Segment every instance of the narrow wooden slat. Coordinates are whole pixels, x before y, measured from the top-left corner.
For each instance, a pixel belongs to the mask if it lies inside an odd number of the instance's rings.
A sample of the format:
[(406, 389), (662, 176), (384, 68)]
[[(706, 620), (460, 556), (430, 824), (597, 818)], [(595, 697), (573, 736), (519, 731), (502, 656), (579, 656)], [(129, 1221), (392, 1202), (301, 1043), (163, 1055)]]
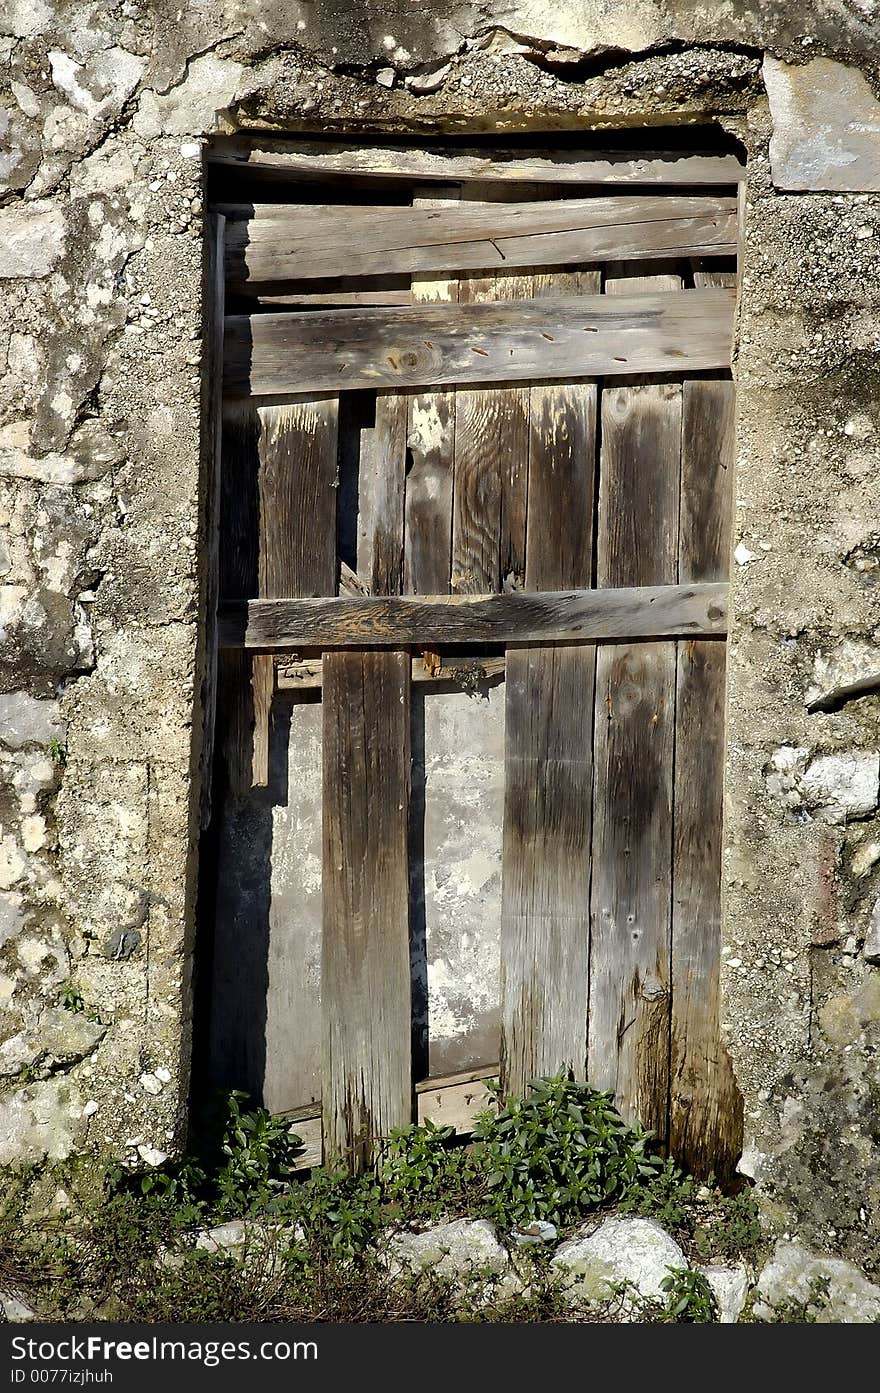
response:
[[(259, 499), (258, 594), (266, 598), (293, 594), (314, 595), (332, 593), (335, 563), (335, 502), (337, 399), (329, 398), (259, 408), (258, 483)], [(269, 731), (275, 671), (271, 657), (259, 654), (254, 658), (251, 678), (254, 721), (252, 781), (255, 786), (267, 786), (269, 779)]]
[(373, 595), (400, 594), (403, 584), (404, 544), (404, 508), (405, 504), (408, 396), (390, 392), (379, 392), (375, 399), (375, 428), (363, 432), (358, 483), (358, 540), (357, 573)]
[[(443, 660), (438, 668), (427, 667), (423, 658), (412, 658), (411, 683), (433, 685), (493, 681), (505, 676), (505, 656), (458, 656)], [(321, 658), (282, 663), (278, 668), (276, 678), (277, 689), (287, 691), (320, 690), (322, 683), (323, 662)]]
[[(407, 475), (404, 592), (410, 594), (444, 593), (449, 590), (451, 568), (455, 409), (455, 391), (438, 391), (411, 394), (408, 443), (410, 464)], [(413, 278), (411, 291), (413, 303), (458, 303), (458, 281), (446, 279), (427, 279)], [(414, 191), (413, 207), (447, 208), (459, 199), (459, 188), (438, 186), (431, 192), (420, 189)]]
[[(249, 401), (224, 405), (222, 419), (221, 503), (219, 569), (220, 608), (230, 601), (259, 594), (258, 568), (259, 526), (258, 458), (260, 427), (258, 412)], [(224, 651), (220, 630), (223, 622), (218, 620), (219, 661), (218, 666), (218, 734), (225, 764), (228, 790), (236, 798), (244, 795), (252, 788), (255, 725), (252, 680), (253, 661), (250, 654)]]
[(678, 256), (734, 255), (736, 247), (736, 198), (639, 196), (512, 203), (464, 203), (452, 210), (368, 207), (256, 205), (248, 216), (229, 222), (226, 253), (227, 274), (233, 286), (340, 276), (445, 273), (471, 269), (508, 271), (513, 267), (602, 261), (612, 255), (618, 260)]
[(203, 740), (201, 756), (200, 825), (203, 830), (209, 825), (212, 813), (213, 768), (218, 694), (218, 664), (217, 613), (220, 594), (220, 561), (222, 421), (223, 335), (225, 280), (224, 275), (225, 217), (210, 213), (205, 246), (205, 263), (203, 280), (204, 312), (206, 327), (206, 368), (203, 378), (203, 412), (205, 448), (204, 532), (206, 561), (203, 672), (201, 699), (203, 718)]
[[(595, 656), (593, 645), (507, 649), (504, 856), (502, 891), (502, 1080), (505, 1091), (522, 1092), (531, 1078), (571, 1067), (579, 1078), (586, 1076), (592, 751), (582, 714), (592, 709)], [(564, 584), (587, 587), (591, 579), (597, 388), (593, 383), (570, 383), (530, 388), (530, 436), (525, 586), (528, 591), (553, 590)], [(581, 288), (579, 273), (535, 276), (534, 292), (549, 299)], [(581, 287), (595, 293), (599, 276), (592, 275)]]
[(435, 645), (439, 644), (635, 640), (664, 637), (723, 637), (726, 633), (727, 585), (671, 585), (527, 594), (519, 593), (461, 596), (261, 600), (224, 605), (221, 611), (220, 638), (223, 645), (267, 652), (314, 647)]
[(657, 151), (638, 157), (616, 150), (515, 150), (493, 152), (331, 142), (303, 142), (292, 148), (286, 143), (264, 140), (252, 145), (228, 141), (211, 148), (211, 163), (232, 165), (255, 172), (295, 174), (300, 177), (379, 176), (385, 179), (459, 181), (495, 181), (614, 184), (723, 185), (744, 179), (744, 164), (733, 154), (704, 154), (697, 152)]
[(411, 1114), (411, 995), (409, 950), (407, 837), (410, 749), (409, 658), (401, 653), (354, 652), (325, 655), (323, 680), (324, 804), (322, 999), (324, 1027), (322, 1107), (327, 1158), (343, 1157), (354, 1170), (371, 1163), (377, 1141), (393, 1127), (408, 1124)]
[[(675, 700), (675, 645), (660, 643), (598, 649), (595, 720), (595, 790), (588, 1072), (594, 1086), (611, 1090), (625, 1119), (638, 1119), (664, 1140), (667, 1134), (670, 1024), (670, 896)], [(681, 387), (676, 385), (640, 383), (603, 387), (596, 579), (601, 586), (673, 582), (677, 574), (681, 436)], [(633, 289), (632, 279), (608, 280), (609, 299)], [(638, 289), (654, 289), (654, 277), (637, 280)], [(681, 280), (672, 276), (660, 284), (672, 290)]]
[[(725, 720), (725, 646), (702, 642), (679, 644), (676, 710), (676, 774), (674, 799), (670, 1152), (699, 1176), (713, 1172), (724, 1183), (732, 1177), (742, 1146), (743, 1105), (719, 1027), (722, 810)], [(732, 509), (734, 447), (734, 383), (724, 379), (685, 380), (683, 391), (682, 486), (679, 574), (683, 581), (721, 580), (728, 574)]]
[(227, 317), (225, 389), (230, 396), (338, 391), (359, 388), (405, 387), (611, 374), (683, 372), (727, 367), (731, 356), (734, 292), (721, 288), (660, 295), (594, 296), (484, 304), (423, 305), (396, 310), (343, 310)]

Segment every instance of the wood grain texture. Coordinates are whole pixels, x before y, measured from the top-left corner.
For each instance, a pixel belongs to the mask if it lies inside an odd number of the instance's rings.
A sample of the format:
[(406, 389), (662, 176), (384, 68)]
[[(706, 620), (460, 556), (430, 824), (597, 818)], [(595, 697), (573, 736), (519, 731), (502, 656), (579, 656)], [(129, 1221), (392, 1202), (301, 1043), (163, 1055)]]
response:
[[(441, 390), (411, 394), (408, 427), (409, 466), (406, 483), (406, 503), (404, 592), (410, 594), (446, 593), (449, 589), (451, 570), (454, 452), (455, 428), (455, 391)], [(446, 278), (413, 277), (411, 292), (413, 303), (441, 304), (458, 302), (458, 281)], [(437, 186), (434, 191), (415, 189), (413, 207), (447, 208), (458, 201), (458, 187)]]
[(688, 637), (723, 637), (726, 632), (727, 588), (726, 584), (680, 586), (672, 585), (560, 592), (418, 597), (259, 600), (225, 605), (221, 611), (220, 638), (223, 645), (262, 651), (281, 651), (308, 647), (393, 646), (471, 643), (509, 643), (651, 639), (661, 635)]
[(211, 147), (210, 162), (247, 168), (249, 172), (286, 173), (305, 178), (372, 175), (390, 179), (458, 181), (620, 184), (721, 185), (740, 182), (745, 176), (745, 167), (735, 155), (657, 150), (638, 157), (616, 150), (519, 150), (501, 151), (433, 149), (423, 145), (406, 147), (345, 142), (301, 142), (292, 150), (288, 142), (265, 140), (252, 144), (228, 139)]
[[(713, 1172), (723, 1183), (731, 1179), (742, 1148), (743, 1104), (719, 1027), (721, 918), (722, 799), (725, 733), (725, 646), (699, 642), (678, 644), (672, 910), (672, 997), (670, 1107), (670, 1151), (698, 1176)], [(722, 378), (685, 381), (683, 390), (682, 485), (679, 573), (683, 580), (722, 580), (729, 574), (735, 442), (733, 382)]]
[[(507, 655), (504, 856), (502, 896), (502, 1080), (505, 1090), (522, 1093), (530, 1079), (566, 1067), (585, 1078), (587, 1038), (592, 753), (589, 724), (584, 729), (584, 712), (592, 710), (596, 648), (586, 643), (576, 646), (510, 648)], [(528, 524), (524, 583), (527, 591), (555, 590), (564, 585), (590, 586), (592, 566), (593, 494), (596, 453), (596, 385), (589, 382), (529, 388)], [(540, 273), (533, 277), (533, 293), (549, 299), (565, 293), (598, 291), (598, 273)]]
[[(595, 723), (595, 789), (588, 1075), (595, 1086), (611, 1090), (625, 1119), (638, 1119), (665, 1140), (668, 1120), (670, 1023), (670, 901), (676, 657), (673, 643), (599, 648), (597, 656)], [(597, 538), (597, 584), (613, 586), (671, 582), (677, 574), (681, 438), (681, 387), (643, 382), (604, 386), (602, 394), (602, 438)], [(609, 299), (636, 289), (673, 291), (681, 282), (679, 277), (618, 279), (605, 280)]]
[(230, 396), (328, 392), (361, 388), (401, 388), (551, 378), (709, 370), (730, 365), (734, 292), (726, 289), (702, 289), (673, 294), (618, 296), (583, 296), (560, 299), (450, 305), (432, 304), (396, 309), (346, 309), (304, 313), (227, 316), (225, 342), (225, 392)]
[[(259, 511), (258, 542), (258, 594), (267, 598), (283, 595), (316, 595), (332, 593), (335, 573), (335, 490), (338, 402), (336, 397), (256, 408), (258, 424), (257, 455)], [(251, 780), (254, 786), (265, 787), (269, 781), (269, 734), (275, 670), (271, 657), (259, 654), (253, 658), (251, 681), (254, 724)]]
[(492, 1106), (493, 1096), (487, 1085), (490, 1079), (499, 1075), (497, 1067), (479, 1075), (465, 1076), (460, 1081), (443, 1079), (429, 1080), (417, 1086), (417, 1122), (422, 1125), (429, 1121), (436, 1126), (451, 1126), (457, 1135), (468, 1135), (473, 1129), (477, 1114)]
[(407, 851), (410, 754), (409, 658), (405, 654), (356, 652), (324, 655), (324, 791), (322, 1003), (324, 1026), (322, 1108), (327, 1159), (343, 1158), (355, 1170), (371, 1163), (378, 1140), (411, 1119), (411, 1003)]
[(206, 368), (203, 378), (203, 428), (204, 480), (203, 521), (205, 578), (204, 647), (201, 657), (203, 673), (201, 693), (203, 732), (200, 764), (199, 817), (202, 830), (208, 828), (212, 813), (213, 772), (218, 693), (218, 660), (217, 614), (220, 595), (220, 555), (222, 432), (223, 330), (225, 298), (224, 257), (225, 217), (209, 213), (206, 239), (203, 280), (206, 311), (205, 347), (206, 351)]
[(446, 274), (463, 270), (508, 271), (513, 268), (615, 260), (735, 254), (737, 229), (736, 199), (711, 196), (619, 196), (608, 198), (545, 200), (516, 203), (463, 203), (452, 209), (431, 208), (261, 205), (229, 211), (226, 256), (227, 275), (233, 288), (265, 282), (363, 276)]
[(507, 654), (505, 786), (502, 908), (502, 1080), (505, 1090), (521, 1092), (530, 1079), (571, 1066), (579, 1079), (585, 1076), (587, 1035), (590, 845), (592, 761), (588, 730), (584, 731), (584, 711), (591, 709), (593, 685), (593, 650), (588, 646), (511, 648)]
[(379, 392), (375, 399), (375, 427), (361, 434), (362, 443), (358, 481), (358, 518), (357, 575), (375, 595), (399, 594), (403, 586), (407, 427), (409, 402), (407, 396), (390, 392)]
[[(494, 386), (456, 390), (451, 588), (455, 594), (475, 594), (521, 586), (524, 569), (525, 527), (528, 451), (528, 396), (524, 390), (500, 384)], [(460, 307), (492, 307), (503, 297), (516, 302), (531, 294), (531, 282), (529, 278), (490, 275), (462, 276), (458, 281)], [(483, 203), (471, 204), (470, 212), (482, 210)], [(469, 191), (479, 197), (479, 188)]]
[[(442, 660), (439, 666), (428, 666), (423, 658), (413, 658), (411, 666), (411, 682), (415, 684), (446, 685), (453, 688), (461, 682), (468, 686), (474, 682), (496, 681), (504, 677), (506, 660), (503, 655), (457, 656)], [(323, 661), (319, 658), (294, 661), (277, 660), (276, 687), (280, 690), (291, 691), (320, 690), (323, 678)]]

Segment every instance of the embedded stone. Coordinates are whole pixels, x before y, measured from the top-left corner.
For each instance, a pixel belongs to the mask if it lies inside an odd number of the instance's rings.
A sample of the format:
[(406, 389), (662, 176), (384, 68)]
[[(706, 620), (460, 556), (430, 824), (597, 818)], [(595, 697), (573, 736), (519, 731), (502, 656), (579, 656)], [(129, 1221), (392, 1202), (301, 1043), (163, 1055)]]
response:
[(34, 1322), (40, 1318), (21, 1292), (13, 1290), (1, 1290), (0, 1295), (0, 1308), (6, 1321), (13, 1324)]
[(873, 1323), (880, 1320), (880, 1287), (869, 1281), (854, 1263), (841, 1259), (816, 1255), (798, 1242), (780, 1241), (761, 1273), (757, 1285), (758, 1299), (754, 1307), (754, 1316), (760, 1320), (771, 1321), (792, 1310), (805, 1310), (819, 1323)]
[(59, 703), (54, 700), (39, 700), (22, 691), (0, 694), (0, 743), (10, 749), (20, 750), (27, 745), (48, 745), (52, 740), (61, 741), (64, 736), (64, 727), (61, 721)]
[(393, 1266), (406, 1271), (432, 1270), (442, 1277), (452, 1279), (466, 1278), (478, 1272), (503, 1274), (510, 1265), (509, 1255), (498, 1240), (493, 1225), (486, 1220), (459, 1219), (431, 1227), (421, 1232), (401, 1232), (393, 1235), (389, 1241), (389, 1255)]
[(84, 1128), (81, 1096), (73, 1083), (62, 1077), (20, 1087), (0, 1098), (0, 1165), (19, 1164), (39, 1164), (46, 1160), (66, 1160), (79, 1144)]
[(872, 964), (880, 965), (880, 897), (874, 904), (863, 946), (863, 955), (866, 961)]
[(615, 1288), (623, 1284), (629, 1289), (622, 1295), (622, 1310), (631, 1314), (638, 1305), (638, 1299), (663, 1301), (662, 1283), (672, 1270), (685, 1270), (689, 1265), (682, 1250), (672, 1237), (655, 1221), (639, 1217), (609, 1217), (594, 1230), (580, 1233), (562, 1244), (552, 1259), (552, 1266), (564, 1274), (566, 1295), (572, 1304), (606, 1301), (614, 1296)]
[(30, 447), (30, 422), (19, 420), (0, 428), (0, 476), (56, 485), (69, 485), (95, 481), (105, 476), (121, 458), (120, 448), (96, 420), (86, 421), (72, 436), (64, 453), (52, 452), (42, 456), (32, 455)]
[(818, 819), (832, 825), (845, 823), (849, 818), (867, 816), (876, 809), (880, 795), (880, 756), (875, 752), (852, 751), (833, 755), (822, 756), (813, 760), (799, 780), (799, 791), (805, 804), (814, 810)]
[(66, 222), (61, 208), (47, 200), (14, 204), (0, 209), (0, 278), (41, 278), (47, 276), (62, 256), (65, 248)]
[(793, 191), (880, 191), (880, 104), (861, 70), (826, 58), (818, 58), (802, 66), (789, 65), (767, 55), (762, 68), (773, 122), (770, 150), (771, 176), (777, 188)]
[(845, 639), (830, 652), (819, 651), (815, 654), (811, 682), (805, 693), (805, 705), (810, 712), (831, 710), (845, 700), (880, 689), (880, 649), (876, 645)]
[(528, 1224), (515, 1227), (511, 1232), (511, 1241), (517, 1246), (531, 1246), (555, 1242), (558, 1236), (557, 1226), (544, 1220), (535, 1220)]
[(747, 1271), (744, 1265), (740, 1263), (730, 1267), (719, 1265), (698, 1266), (697, 1271), (704, 1276), (712, 1291), (718, 1310), (719, 1323), (737, 1323), (745, 1304), (749, 1284)]

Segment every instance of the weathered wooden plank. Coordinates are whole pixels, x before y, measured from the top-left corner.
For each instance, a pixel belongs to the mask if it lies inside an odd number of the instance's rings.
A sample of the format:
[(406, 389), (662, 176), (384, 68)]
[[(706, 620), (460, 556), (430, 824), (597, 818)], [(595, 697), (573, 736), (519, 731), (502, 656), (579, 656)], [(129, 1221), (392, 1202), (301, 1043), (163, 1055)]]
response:
[(706, 370), (729, 366), (732, 344), (733, 290), (713, 289), (658, 295), (588, 296), (560, 299), (450, 305), (422, 305), (396, 310), (332, 310), (309, 313), (230, 316), (226, 319), (225, 391), (231, 396), (323, 392), (363, 388), (438, 386), (443, 384)]
[(356, 144), (345, 142), (302, 142), (293, 150), (288, 143), (265, 140), (252, 144), (227, 140), (211, 148), (210, 162), (233, 165), (254, 172), (295, 174), (299, 177), (380, 176), (385, 179), (454, 182), (463, 181), (615, 184), (722, 185), (741, 181), (745, 174), (744, 164), (733, 154), (705, 154), (698, 151), (653, 151), (639, 157), (618, 150), (515, 150), (486, 152), (481, 150)]
[[(595, 724), (596, 800), (594, 826), (588, 1070), (594, 1086), (613, 1091), (624, 1118), (637, 1119), (665, 1139), (668, 1119), (670, 1015), (670, 897), (675, 699), (675, 647), (671, 643), (600, 648), (597, 657)], [(643, 383), (603, 387), (596, 575), (600, 585), (656, 584), (675, 580), (677, 570), (681, 437), (681, 386)], [(609, 298), (633, 290), (633, 280), (606, 281)], [(639, 277), (635, 288), (654, 289), (656, 280)], [(678, 277), (662, 278), (660, 284), (671, 291), (680, 281)]]
[(404, 536), (408, 402), (407, 396), (391, 392), (380, 392), (376, 395), (374, 428), (361, 433), (361, 451), (358, 481), (358, 520), (357, 575), (374, 595), (400, 594), (403, 586)]
[[(259, 415), (251, 402), (224, 404), (222, 419), (219, 575), (220, 607), (227, 601), (259, 594), (258, 566), (259, 532), (258, 449), (260, 430)], [(253, 690), (251, 685), (253, 661), (249, 654), (223, 651), (218, 622), (219, 661), (218, 666), (218, 736), (226, 769), (227, 786), (233, 797), (245, 794), (252, 787), (255, 725)]]
[(569, 1066), (583, 1079), (586, 1063), (592, 758), (589, 742), (584, 736), (583, 714), (592, 702), (593, 649), (564, 646), (510, 649), (507, 658), (502, 933), (502, 1078), (505, 1091), (522, 1091), (530, 1079)]
[(257, 205), (228, 224), (226, 252), (227, 273), (232, 287), (315, 278), (435, 273), (595, 262), (614, 256), (616, 260), (736, 254), (736, 199), (706, 195), (683, 197), (653, 195), (523, 202), (463, 203), (454, 209), (384, 207)]
[[(586, 1076), (592, 751), (583, 729), (583, 711), (592, 709), (596, 648), (582, 644), (575, 646), (509, 648), (507, 658), (504, 853), (502, 907), (502, 1079), (506, 1091), (522, 1091), (531, 1078), (570, 1066), (579, 1078)], [(531, 387), (525, 587), (528, 591), (554, 590), (565, 584), (588, 587), (591, 579), (597, 388), (590, 382)], [(548, 298), (582, 289), (597, 291), (597, 274), (575, 272), (534, 277), (534, 292)]]
[[(524, 571), (525, 519), (528, 449), (528, 396), (524, 390), (501, 385), (456, 391), (451, 589), (456, 594), (475, 594), (521, 586)], [(531, 294), (531, 278), (488, 275), (462, 277), (459, 281), (459, 304), (469, 307), (494, 305), (504, 296), (509, 304)], [(471, 208), (481, 210), (484, 205), (476, 202)]]
[[(450, 390), (411, 394), (408, 443), (410, 454), (406, 485), (406, 506), (404, 592), (411, 594), (443, 593), (449, 590), (451, 569), (455, 415), (455, 392)], [(419, 277), (412, 280), (412, 299), (414, 303), (458, 303), (458, 281), (445, 278), (427, 279)], [(432, 193), (418, 188), (414, 193), (413, 206), (447, 208), (458, 200), (459, 189), (439, 186)]]
[(315, 596), (333, 594), (336, 564), (335, 535), (338, 399), (327, 397), (273, 406), (260, 404), (259, 475), (260, 516), (259, 531), (259, 594), (268, 598), (285, 595)]
[[(725, 646), (693, 641), (678, 646), (673, 860), (670, 1151), (695, 1173), (730, 1180), (742, 1148), (743, 1103), (719, 1028), (722, 811), (725, 722)], [(679, 573), (684, 580), (720, 580), (728, 575), (735, 447), (733, 382), (723, 379), (686, 380), (683, 389), (682, 478)], [(694, 276), (704, 280), (707, 272), (698, 270)]]
[(466, 1135), (472, 1131), (478, 1113), (491, 1106), (494, 1097), (487, 1086), (490, 1080), (498, 1077), (498, 1068), (494, 1067), (475, 1074), (464, 1075), (460, 1078), (427, 1080), (416, 1086), (417, 1104), (417, 1121), (423, 1126), (428, 1120), (438, 1126), (451, 1126), (457, 1135)]
[(407, 851), (410, 747), (409, 658), (402, 653), (361, 652), (327, 654), (324, 659), (324, 820), (322, 999), (324, 1030), (322, 1106), (327, 1157), (342, 1157), (355, 1169), (371, 1163), (377, 1141), (393, 1127), (407, 1124), (411, 1116), (411, 996), (409, 948)]
[[(496, 681), (504, 676), (506, 660), (503, 655), (479, 656), (457, 655), (452, 658), (442, 659), (439, 666), (428, 666), (422, 657), (412, 659), (411, 683), (433, 685), (446, 684), (454, 687), (458, 683), (469, 684)], [(300, 660), (294, 662), (279, 660), (276, 676), (277, 690), (290, 691), (321, 690), (323, 663), (321, 658)]]
[(205, 542), (205, 592), (204, 647), (200, 657), (202, 669), (201, 702), (203, 730), (200, 770), (200, 825), (203, 830), (209, 825), (212, 813), (213, 770), (218, 693), (218, 662), (217, 613), (220, 594), (220, 540), (222, 437), (222, 382), (224, 299), (224, 253), (225, 217), (209, 213), (203, 280), (206, 332), (206, 369), (203, 376), (204, 468), (203, 531)]
[[(335, 501), (337, 398), (258, 407), (259, 433), (257, 446), (259, 509), (258, 554), (258, 595), (267, 598), (292, 594), (313, 595), (333, 593), (335, 574)], [(251, 680), (254, 719), (252, 781), (255, 786), (267, 786), (269, 778), (269, 731), (275, 672), (271, 657), (256, 655), (253, 660)]]
[(391, 646), (481, 643), (637, 640), (664, 637), (722, 637), (726, 634), (727, 586), (723, 584), (678, 586), (672, 585), (558, 592), (420, 597), (353, 597), (243, 601), (221, 607), (220, 640), (227, 647), (243, 647), (256, 651), (282, 651), (306, 647)]

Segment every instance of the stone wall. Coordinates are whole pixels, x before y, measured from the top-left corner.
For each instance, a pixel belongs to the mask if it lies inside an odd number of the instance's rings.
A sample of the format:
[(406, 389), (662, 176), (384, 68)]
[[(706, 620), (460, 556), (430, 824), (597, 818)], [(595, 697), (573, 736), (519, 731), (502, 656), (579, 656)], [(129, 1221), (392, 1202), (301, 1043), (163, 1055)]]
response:
[(744, 141), (750, 156), (738, 355), (739, 445), (730, 686), (724, 995), (725, 1027), (746, 1101), (748, 1144), (743, 1161), (782, 1231), (796, 1230), (817, 1246), (871, 1260), (880, 1223), (880, 944), (880, 822), (878, 818), (880, 554), (876, 481), (880, 424), (880, 133), (876, 0), (823, 0), (815, 5), (635, 0), (512, 0), (241, 5), (215, 0), (189, 5), (12, 0), (4, 8), (0, 229), (0, 953), (0, 1162), (15, 1164), (105, 1151), (153, 1159), (180, 1146), (186, 1121), (199, 715), (202, 144), (213, 131), (247, 128), (494, 132), (715, 122)]

